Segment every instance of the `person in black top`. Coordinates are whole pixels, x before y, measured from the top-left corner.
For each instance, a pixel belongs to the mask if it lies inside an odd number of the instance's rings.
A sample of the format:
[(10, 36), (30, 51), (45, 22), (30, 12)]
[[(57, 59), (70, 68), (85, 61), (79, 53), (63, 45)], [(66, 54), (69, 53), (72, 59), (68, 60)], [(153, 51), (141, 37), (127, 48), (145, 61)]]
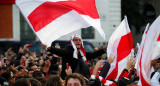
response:
[[(83, 75), (87, 78), (91, 77), (90, 76), (89, 69), (87, 66), (87, 64), (84, 64), (88, 61), (86, 60), (90, 60), (100, 56), (105, 53), (106, 53), (106, 48), (108, 47), (106, 47), (94, 52), (85, 52), (82, 40), (80, 36), (76, 34), (74, 34), (71, 38), (70, 40), (71, 44), (72, 45), (65, 47), (67, 48), (62, 49), (58, 49), (52, 46), (47, 48), (47, 50), (53, 54), (55, 54), (62, 57), (62, 70), (61, 75), (62, 79), (64, 79), (66, 75), (65, 70), (67, 68), (66, 66), (67, 62), (71, 68), (73, 73), (79, 73)], [(42, 46), (45, 50), (46, 49), (46, 45), (42, 44)]]

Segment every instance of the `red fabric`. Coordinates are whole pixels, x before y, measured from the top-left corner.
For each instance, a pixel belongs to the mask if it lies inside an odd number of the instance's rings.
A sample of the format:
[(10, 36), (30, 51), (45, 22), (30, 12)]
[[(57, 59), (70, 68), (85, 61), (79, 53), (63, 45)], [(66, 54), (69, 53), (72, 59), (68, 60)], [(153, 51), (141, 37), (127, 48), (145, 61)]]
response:
[(133, 70), (130, 70), (127, 78), (130, 79), (131, 79), (132, 73), (133, 75)]
[(99, 79), (99, 76), (94, 77), (97, 78)]
[[(102, 67), (101, 67), (97, 70), (99, 70), (97, 74), (98, 75), (100, 70), (102, 70)], [(90, 72), (90, 75), (94, 74), (93, 73), (93, 68)]]
[[(84, 47), (80, 46), (82, 47), (80, 48), (85, 58), (86, 58), (86, 55)], [(87, 63), (87, 60), (85, 60), (85, 63)]]
[(15, 0), (0, 0), (0, 4), (15, 4)]
[(100, 67), (98, 70), (100, 70), (98, 71), (102, 70), (103, 67)]
[(133, 48), (133, 41), (131, 32), (127, 34), (123, 36), (122, 36), (117, 49), (117, 59), (116, 68), (110, 73), (106, 79), (109, 80), (115, 80), (116, 76), (117, 78), (118, 72), (118, 62), (122, 60), (127, 57), (130, 53), (132, 48)]
[(26, 65), (26, 63), (25, 62), (21, 62), (21, 64), (24, 68)]
[(90, 75), (94, 74), (93, 73), (93, 68), (90, 72)]
[[(40, 30), (47, 25), (57, 18), (66, 13), (72, 10), (68, 8), (67, 8), (64, 6), (60, 4), (52, 2), (46, 2), (42, 4), (33, 11), (28, 17), (29, 20), (33, 27), (35, 31), (36, 32)], [(60, 11), (57, 11), (58, 10)], [(40, 23), (37, 23), (38, 22)]]
[(106, 83), (106, 80), (103, 78), (102, 77), (101, 83), (104, 84)]
[(49, 76), (49, 74), (47, 74), (46, 77), (47, 79)]
[(160, 41), (160, 33), (157, 40), (158, 41)]
[(145, 33), (147, 34), (149, 30), (149, 27)]
[(87, 15), (93, 18), (94, 19), (99, 19), (99, 14), (98, 16), (97, 12), (98, 14), (97, 9), (95, 5), (95, 0), (72, 0), (74, 1), (70, 0), (72, 1), (61, 1), (57, 3), (59, 3), (74, 10), (80, 14), (85, 15)]
[(120, 75), (118, 80), (119, 80), (123, 77), (126, 77), (126, 79), (128, 75), (128, 71), (124, 70), (123, 70), (121, 74), (122, 75)]

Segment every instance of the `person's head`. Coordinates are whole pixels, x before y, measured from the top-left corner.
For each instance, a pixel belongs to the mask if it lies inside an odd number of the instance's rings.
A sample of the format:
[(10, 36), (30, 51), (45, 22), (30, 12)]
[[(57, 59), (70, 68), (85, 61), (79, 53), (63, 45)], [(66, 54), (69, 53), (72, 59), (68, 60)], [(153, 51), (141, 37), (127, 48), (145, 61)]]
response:
[(17, 65), (17, 68), (19, 76), (24, 76), (23, 71), (24, 71), (24, 67), (19, 65), (18, 67)]
[(23, 76), (27, 75), (28, 71), (27, 69), (20, 65), (17, 67), (17, 68), (19, 76)]
[(18, 79), (15, 83), (14, 86), (31, 86), (31, 84), (29, 80), (25, 78), (20, 78), (22, 79)]
[(34, 78), (39, 77), (44, 77), (43, 73), (40, 71), (34, 71), (32, 74), (32, 75)]
[(46, 80), (46, 78), (44, 77), (36, 77), (37, 80), (41, 82), (42, 86), (45, 86)]
[(7, 66), (6, 65), (1, 67), (0, 68), (0, 75), (6, 72), (7, 72)]
[(60, 74), (56, 72), (58, 71), (50, 71), (48, 72), (49, 76), (59, 75)]
[[(72, 34), (71, 41), (73, 41), (73, 42), (77, 49), (80, 49), (82, 45), (82, 40), (80, 36), (76, 34), (74, 34), (73, 36)], [(73, 45), (73, 44), (72, 43), (72, 45)]]
[(56, 75), (49, 77), (46, 81), (45, 86), (64, 86), (64, 82), (63, 81), (60, 77), (61, 76)]
[(155, 65), (155, 70), (157, 71), (160, 67), (160, 61), (159, 59)]
[(77, 37), (73, 38), (73, 41), (75, 45), (77, 48), (78, 49), (80, 49), (82, 44), (81, 39)]
[(61, 72), (60, 71), (59, 64), (52, 64), (49, 69), (49, 73), (51, 71), (55, 71), (60, 75)]
[(6, 86), (7, 85), (8, 86), (9, 84), (9, 82), (4, 78), (0, 76), (0, 86)]
[(44, 61), (43, 60), (39, 60), (39, 64), (41, 67)]
[(31, 86), (42, 86), (41, 82), (36, 79), (32, 78), (28, 78), (31, 84)]
[(66, 78), (66, 82), (65, 86), (85, 86), (85, 82), (84, 78), (81, 74), (77, 73), (73, 73), (73, 74), (67, 76)]
[(25, 57), (29, 57), (30, 56), (30, 52), (28, 51), (26, 51), (24, 55)]
[(12, 58), (12, 54), (9, 53), (7, 57), (8, 61), (9, 60)]
[(38, 65), (33, 64), (31, 67), (32, 70), (33, 68), (33, 71), (40, 71), (39, 67), (36, 66)]
[(28, 72), (27, 75), (31, 76), (32, 78), (32, 73), (34, 72), (33, 69), (29, 68), (27, 68)]
[(15, 83), (15, 77), (13, 76), (13, 72), (9, 71), (6, 72), (1, 75), (1, 76), (7, 80), (11, 86), (12, 85)]

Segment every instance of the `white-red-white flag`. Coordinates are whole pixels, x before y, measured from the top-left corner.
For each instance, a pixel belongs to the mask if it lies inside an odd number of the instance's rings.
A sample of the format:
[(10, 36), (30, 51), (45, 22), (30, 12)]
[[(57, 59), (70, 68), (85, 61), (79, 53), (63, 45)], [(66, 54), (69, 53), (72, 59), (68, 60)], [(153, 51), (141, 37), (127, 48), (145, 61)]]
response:
[(101, 28), (99, 16), (95, 5), (95, 0), (16, 0), (16, 4), (19, 8), (21, 12), (24, 16), (26, 20), (29, 24), (37, 36), (38, 36), (42, 43), (47, 44), (45, 45), (50, 46), (53, 41), (61, 37), (62, 36), (74, 31), (78, 29), (85, 28), (91, 26), (92, 26), (100, 33), (103, 38), (105, 38), (105, 35), (102, 29)]
[(125, 17), (123, 21), (121, 23), (113, 33), (110, 38), (109, 41), (107, 51), (108, 58), (111, 55), (115, 56), (114, 62), (111, 65), (111, 67), (106, 78), (108, 80), (118, 80), (118, 78), (122, 71), (126, 66), (127, 62), (127, 58), (131, 52), (131, 50), (133, 47), (133, 43), (132, 34), (131, 34), (127, 19), (127, 17)]
[(146, 27), (143, 34), (141, 42), (139, 48), (138, 52), (136, 56), (136, 60), (135, 69), (137, 70), (137, 74), (139, 77), (139, 70), (140, 72), (139, 64), (141, 51), (142, 47), (144, 43), (144, 41), (146, 37), (147, 33), (149, 29), (149, 22), (146, 26)]
[(141, 45), (140, 58), (139, 65), (140, 71), (139, 69), (140, 85), (143, 86), (148, 86), (152, 85), (150, 80), (151, 68), (151, 60), (155, 59), (156, 58), (160, 55), (160, 15), (152, 24), (147, 32), (146, 36), (144, 37), (143, 37), (142, 41), (143, 39), (142, 43), (143, 42)]

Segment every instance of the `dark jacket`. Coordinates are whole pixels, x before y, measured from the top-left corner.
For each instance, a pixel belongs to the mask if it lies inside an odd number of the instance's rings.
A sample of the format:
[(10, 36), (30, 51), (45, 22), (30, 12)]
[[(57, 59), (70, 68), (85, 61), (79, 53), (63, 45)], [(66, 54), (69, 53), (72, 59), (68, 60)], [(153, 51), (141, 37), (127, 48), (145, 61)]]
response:
[[(64, 79), (66, 75), (65, 71), (66, 67), (66, 63), (70, 64), (68, 65), (71, 66), (73, 74), (75, 72), (77, 72), (77, 68), (76, 70), (77, 66), (79, 66), (80, 69), (78, 69), (79, 70), (81, 71), (78, 71), (80, 73), (87, 77), (88, 78), (90, 78), (86, 76), (87, 74), (88, 76), (89, 72), (88, 68), (87, 68), (85, 63), (84, 62), (80, 53), (79, 52), (78, 57), (79, 59), (74, 58), (73, 55), (74, 50), (72, 46), (69, 46), (63, 49), (59, 49), (52, 47), (51, 48), (49, 51), (52, 53), (62, 57), (62, 68), (61, 77)], [(98, 50), (100, 51), (92, 52), (86, 52), (86, 56), (87, 60), (90, 60), (102, 55), (103, 54), (106, 52), (102, 49)], [(85, 71), (88, 70), (88, 73)]]

